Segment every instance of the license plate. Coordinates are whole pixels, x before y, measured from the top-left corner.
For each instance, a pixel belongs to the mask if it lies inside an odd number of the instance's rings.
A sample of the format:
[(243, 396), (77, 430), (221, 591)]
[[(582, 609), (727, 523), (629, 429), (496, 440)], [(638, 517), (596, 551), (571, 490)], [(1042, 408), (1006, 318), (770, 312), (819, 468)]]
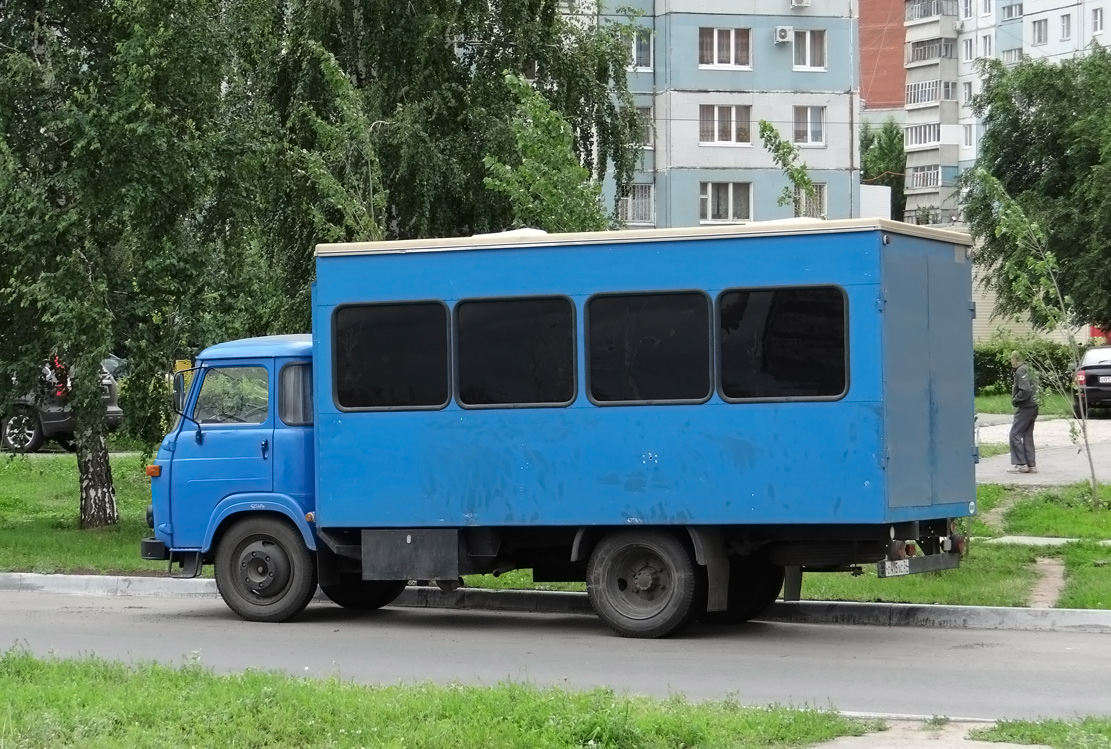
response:
[(885, 576), (889, 577), (894, 576), (906, 575), (910, 574), (910, 564), (908, 559), (901, 560), (885, 560)]
[(1097, 381), (1101, 384), (1111, 384), (1111, 376), (1100, 376)]

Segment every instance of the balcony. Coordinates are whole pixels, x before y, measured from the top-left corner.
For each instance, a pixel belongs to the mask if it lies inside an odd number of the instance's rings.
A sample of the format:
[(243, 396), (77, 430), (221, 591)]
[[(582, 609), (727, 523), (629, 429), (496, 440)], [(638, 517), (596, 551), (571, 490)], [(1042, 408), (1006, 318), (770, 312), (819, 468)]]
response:
[(921, 21), (936, 19), (945, 16), (957, 16), (957, 0), (917, 0), (914, 2), (908, 3), (905, 8), (905, 22), (909, 24)]

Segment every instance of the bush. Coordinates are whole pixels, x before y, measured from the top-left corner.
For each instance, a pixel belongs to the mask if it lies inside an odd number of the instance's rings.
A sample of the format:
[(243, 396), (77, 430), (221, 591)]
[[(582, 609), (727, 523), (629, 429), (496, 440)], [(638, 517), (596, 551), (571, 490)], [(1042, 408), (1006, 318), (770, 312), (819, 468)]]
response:
[(988, 341), (974, 344), (974, 366), (976, 395), (1010, 394), (1012, 380), (1012, 370), (1009, 359), (1011, 351), (1018, 350), (1030, 366), (1031, 374), (1041, 381), (1043, 388), (1054, 382), (1062, 384), (1068, 383), (1071, 379), (1075, 364), (1069, 345), (1033, 337), (1015, 338), (996, 336)]

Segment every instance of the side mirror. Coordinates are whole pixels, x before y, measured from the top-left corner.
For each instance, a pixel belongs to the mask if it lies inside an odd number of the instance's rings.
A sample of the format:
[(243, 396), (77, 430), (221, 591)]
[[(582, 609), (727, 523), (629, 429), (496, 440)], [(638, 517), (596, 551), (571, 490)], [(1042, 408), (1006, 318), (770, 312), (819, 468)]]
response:
[(184, 410), (186, 395), (184, 372), (178, 372), (174, 375), (173, 382), (173, 411), (179, 415), (184, 416)]

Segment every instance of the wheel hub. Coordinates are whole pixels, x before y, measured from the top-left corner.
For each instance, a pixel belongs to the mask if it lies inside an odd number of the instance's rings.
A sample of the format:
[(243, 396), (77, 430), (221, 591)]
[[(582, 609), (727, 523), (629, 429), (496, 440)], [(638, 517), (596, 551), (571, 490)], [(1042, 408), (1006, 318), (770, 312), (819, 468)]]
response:
[(33, 427), (28, 416), (24, 414), (18, 414), (8, 419), (5, 429), (5, 436), (9, 444), (15, 449), (22, 449), (29, 445), (33, 437)]
[(659, 583), (659, 577), (658, 570), (650, 566), (645, 566), (636, 572), (632, 579), (634, 590), (639, 593), (645, 593), (651, 591), (657, 587)]
[(268, 598), (278, 595), (286, 588), (291, 576), (291, 566), (288, 558), (281, 546), (272, 542), (255, 540), (242, 547), (238, 559), (238, 567), (243, 587), (249, 593), (260, 598)]

